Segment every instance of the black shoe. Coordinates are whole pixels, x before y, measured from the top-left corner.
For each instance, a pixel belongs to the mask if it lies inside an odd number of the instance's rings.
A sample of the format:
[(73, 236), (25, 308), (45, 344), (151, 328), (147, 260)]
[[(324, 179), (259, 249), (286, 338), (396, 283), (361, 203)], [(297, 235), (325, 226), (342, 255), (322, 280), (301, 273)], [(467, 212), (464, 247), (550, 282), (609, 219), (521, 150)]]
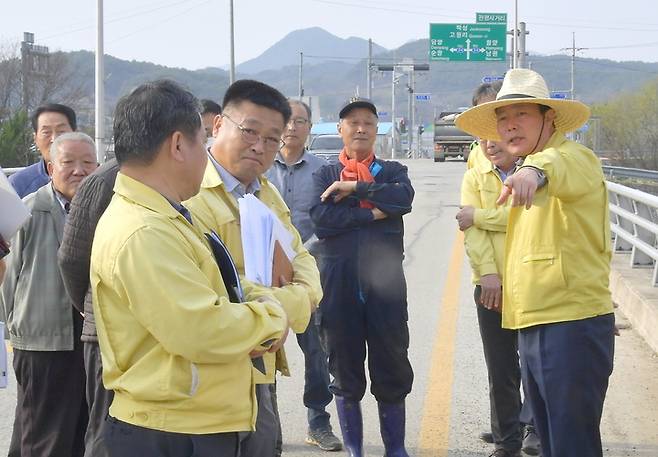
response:
[(317, 446), (322, 450), (327, 451), (338, 451), (342, 449), (342, 443), (338, 437), (333, 433), (330, 427), (323, 427), (325, 428), (309, 429), (306, 438), (306, 443)]
[(482, 432), (481, 434), (480, 432), (479, 439), (482, 441), (486, 443), (493, 444), (494, 442), (493, 434), (490, 432)]
[(532, 456), (536, 456), (540, 455), (541, 444), (539, 438), (536, 433), (534, 426), (530, 425), (526, 425), (524, 430), (523, 437), (523, 443), (522, 448), (523, 452), (527, 454)]
[(519, 449), (519, 451), (510, 451), (502, 448), (498, 448), (488, 457), (521, 457), (521, 453)]

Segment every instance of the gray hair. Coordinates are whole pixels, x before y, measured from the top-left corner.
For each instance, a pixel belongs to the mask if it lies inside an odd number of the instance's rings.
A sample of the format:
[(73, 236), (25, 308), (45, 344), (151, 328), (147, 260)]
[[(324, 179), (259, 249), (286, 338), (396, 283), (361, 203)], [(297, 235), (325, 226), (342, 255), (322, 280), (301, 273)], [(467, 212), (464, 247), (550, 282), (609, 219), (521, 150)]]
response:
[(502, 81), (498, 80), (491, 83), (484, 83), (479, 86), (475, 91), (472, 98), (472, 106), (476, 106), (482, 102), (486, 98), (490, 98), (495, 99), (499, 91), (502, 86)]
[(96, 154), (96, 146), (93, 139), (88, 135), (82, 132), (75, 132), (68, 132), (60, 135), (56, 137), (52, 144), (50, 148), (50, 161), (54, 162), (59, 152), (59, 148), (61, 144), (67, 141), (72, 141), (83, 142), (89, 144), (93, 149)]
[(312, 114), (310, 106), (308, 104), (301, 100), (291, 98), (287, 98), (290, 105), (296, 104), (301, 106), (306, 110), (308, 117), (308, 121), (311, 122), (312, 120)]

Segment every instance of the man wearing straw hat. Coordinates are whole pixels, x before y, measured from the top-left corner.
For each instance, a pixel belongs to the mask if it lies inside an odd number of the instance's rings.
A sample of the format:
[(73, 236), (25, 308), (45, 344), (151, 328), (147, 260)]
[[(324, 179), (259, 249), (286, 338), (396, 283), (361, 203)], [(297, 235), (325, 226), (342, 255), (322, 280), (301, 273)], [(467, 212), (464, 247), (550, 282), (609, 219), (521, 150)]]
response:
[(603, 456), (599, 426), (609, 377), (613, 367), (614, 339), (614, 315), (608, 284), (610, 265), (610, 235), (607, 192), (600, 162), (591, 150), (565, 138), (565, 134), (581, 127), (589, 117), (589, 109), (578, 101), (550, 99), (546, 83), (538, 73), (526, 69), (515, 69), (508, 72), (495, 101), (473, 107), (457, 118), (458, 127), (476, 136), (497, 141), (512, 154), (525, 159), (517, 172), (506, 179), (498, 203), (502, 204), (511, 196), (512, 201), (507, 230), (503, 292), (503, 324), (505, 328), (518, 329), (523, 381), (526, 387), (544, 457), (588, 457)]

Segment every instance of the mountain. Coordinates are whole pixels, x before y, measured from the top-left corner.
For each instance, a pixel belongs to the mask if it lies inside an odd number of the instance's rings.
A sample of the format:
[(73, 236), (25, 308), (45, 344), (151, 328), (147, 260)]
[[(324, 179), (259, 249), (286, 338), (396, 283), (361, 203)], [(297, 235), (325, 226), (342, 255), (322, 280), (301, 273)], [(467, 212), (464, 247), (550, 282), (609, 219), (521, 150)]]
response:
[[(342, 39), (318, 27), (293, 31), (269, 48), (259, 56), (237, 66), (235, 70), (245, 74), (255, 74), (267, 70), (277, 69), (291, 65), (299, 65), (300, 52), (304, 52), (304, 64), (314, 65), (328, 61), (336, 61), (353, 62), (368, 55), (368, 39), (353, 37)], [(373, 56), (387, 50), (382, 47), (373, 43)]]
[[(415, 76), (416, 93), (431, 93), (431, 101), (416, 103), (417, 119), (428, 124), (437, 112), (470, 105), (472, 92), (485, 75), (503, 75), (507, 68), (506, 62), (477, 63), (455, 62), (432, 62), (430, 72), (417, 72)], [(111, 112), (118, 98), (143, 82), (159, 78), (171, 78), (184, 85), (200, 98), (209, 98), (220, 102), (228, 85), (228, 73), (218, 68), (209, 68), (193, 71), (180, 68), (171, 68), (146, 62), (126, 61), (106, 56), (106, 88), (107, 114)], [(635, 91), (648, 81), (658, 78), (658, 63), (632, 62), (619, 62), (598, 59), (578, 58), (576, 62), (575, 86), (577, 98), (589, 104), (606, 101), (622, 93)], [(366, 94), (366, 59), (342, 59), (336, 58), (317, 63), (305, 58), (303, 75), (305, 94), (319, 97), (321, 116), (326, 120), (336, 120), (339, 105), (358, 91), (362, 97)], [(545, 77), (550, 88), (554, 90), (566, 90), (570, 88), (570, 57), (563, 55), (541, 56), (532, 54), (528, 59), (532, 67)], [(70, 83), (84, 88), (86, 108), (93, 122), (94, 73), (94, 56), (90, 51), (67, 52), (73, 75)], [(236, 77), (258, 79), (276, 87), (288, 96), (296, 96), (298, 91), (298, 64), (294, 59), (291, 63), (249, 74), (239, 69)], [(390, 64), (408, 58), (426, 62), (428, 51), (428, 40), (416, 40), (394, 50), (382, 52), (374, 57), (374, 63)], [(372, 99), (382, 112), (389, 112), (382, 120), (389, 121), (391, 100), (391, 72), (374, 71), (372, 79), (373, 83)], [(396, 89), (397, 116), (407, 115), (408, 106), (407, 75), (400, 77)], [(325, 50), (323, 55), (345, 55), (337, 50)], [(278, 62), (285, 62), (285, 55), (280, 55)], [(271, 48), (262, 55), (273, 52)]]

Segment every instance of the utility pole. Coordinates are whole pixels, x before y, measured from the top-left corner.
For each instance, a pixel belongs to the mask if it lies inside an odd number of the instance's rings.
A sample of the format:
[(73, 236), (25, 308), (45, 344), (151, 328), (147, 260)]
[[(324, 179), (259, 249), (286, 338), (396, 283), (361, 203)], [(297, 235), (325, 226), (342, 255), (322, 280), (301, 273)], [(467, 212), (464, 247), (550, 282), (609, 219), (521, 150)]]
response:
[(230, 2), (230, 64), (229, 83), (232, 84), (235, 82), (235, 66), (234, 43), (234, 4), (233, 0), (229, 0)]
[(22, 102), (23, 109), (29, 112), (30, 106), (30, 76), (42, 76), (48, 74), (49, 58), (49, 49), (45, 46), (35, 45), (34, 33), (24, 32), (23, 40), (21, 43), (21, 66)]
[(304, 94), (303, 83), (303, 52), (300, 52), (299, 76), (299, 99), (301, 100)]
[(575, 42), (575, 32), (572, 32), (572, 47), (568, 48), (561, 48), (562, 51), (570, 50), (572, 54), (571, 55), (571, 82), (570, 95), (572, 100), (576, 99), (575, 98), (575, 62), (576, 52), (588, 49), (584, 47), (576, 47)]
[(413, 150), (413, 142), (414, 122), (413, 109), (414, 87), (414, 72), (413, 67), (409, 70), (408, 75), (409, 80), (408, 87), (408, 94), (409, 92), (408, 101), (409, 123), (407, 127), (408, 147), (408, 155), (410, 158)]
[[(391, 113), (392, 129), (391, 133), (392, 149), (392, 158), (395, 158), (396, 136), (397, 138), (396, 127), (396, 119), (395, 86), (399, 78), (396, 77), (396, 69), (399, 71), (407, 71), (410, 75), (410, 84), (413, 88), (413, 73), (416, 71), (429, 71), (430, 67), (429, 63), (415, 63), (409, 60), (398, 63), (382, 65), (374, 64), (373, 63), (372, 68), (378, 71), (392, 71), (391, 106)], [(412, 110), (412, 106), (410, 101), (410, 110)]]
[(513, 68), (518, 68), (518, 34), (519, 30), (518, 15), (518, 0), (515, 0), (515, 25), (513, 35)]
[(103, 19), (103, 0), (97, 0), (97, 27), (95, 65), (95, 139), (96, 145), (97, 161), (102, 164), (105, 160), (105, 129), (104, 106), (104, 42)]
[(396, 131), (395, 108), (395, 93), (396, 77), (395, 66), (393, 66), (392, 71), (392, 90), (391, 113), (392, 124), (391, 139), (392, 145), (391, 154), (391, 158), (395, 160), (396, 140)]
[(517, 63), (519, 68), (527, 68), (526, 61), (526, 37), (529, 33), (526, 29), (526, 22), (519, 22), (519, 39), (518, 54), (518, 58)]
[(368, 43), (368, 49), (367, 72), (367, 98), (371, 100), (372, 94), (372, 80), (371, 76), (372, 60), (372, 40), (373, 39), (369, 38)]

